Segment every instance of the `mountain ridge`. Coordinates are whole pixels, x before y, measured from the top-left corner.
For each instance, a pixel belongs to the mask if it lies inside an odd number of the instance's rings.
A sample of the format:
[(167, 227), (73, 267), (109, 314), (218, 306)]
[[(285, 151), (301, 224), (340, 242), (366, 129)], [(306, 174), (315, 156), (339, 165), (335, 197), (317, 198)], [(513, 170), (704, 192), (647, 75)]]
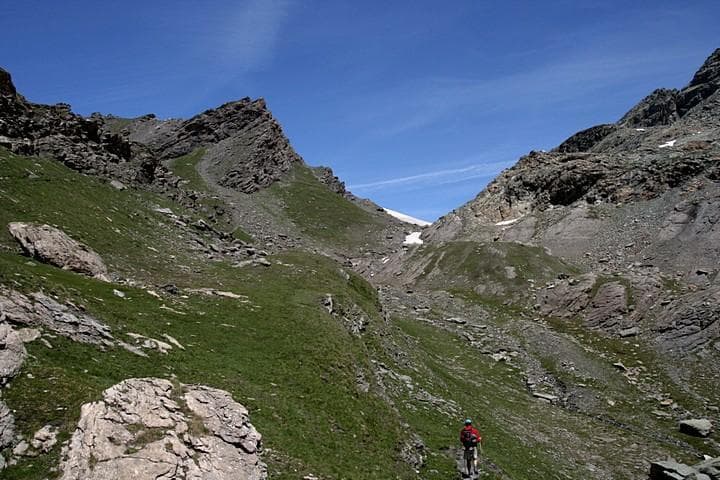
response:
[[(447, 479), (461, 474), (463, 453), (455, 438), (460, 419), (473, 417), (487, 440), (481, 466), (486, 478), (522, 480), (557, 478), (612, 480), (711, 470), (719, 460), (697, 463), (701, 455), (720, 456), (716, 433), (720, 392), (720, 339), (717, 232), (720, 193), (714, 173), (718, 139), (718, 94), (702, 85), (715, 82), (713, 59), (699, 70), (686, 91), (657, 94), (631, 116), (653, 126), (600, 126), (578, 133), (553, 152), (532, 152), (480, 194), (480, 204), (462, 207), (424, 230), (422, 245), (403, 244), (412, 228), (348, 192), (330, 169), (308, 167), (294, 150), (262, 100), (240, 99), (185, 120), (127, 119), (96, 114), (87, 119), (73, 114), (68, 106), (32, 105), (19, 96), (8, 75), (0, 75), (0, 166), (0, 223), (50, 231), (97, 254), (105, 263), (102, 281), (45, 262), (39, 246), (18, 246), (10, 230), (0, 233), (0, 364), (10, 358), (0, 401), (0, 466), (8, 479), (78, 478), (102, 473), (105, 463), (136, 479), (203, 471), (207, 460), (230, 479), (219, 456), (197, 442), (207, 442), (237, 463), (249, 462), (257, 478)], [(75, 332), (89, 322), (103, 334), (96, 342), (78, 343)], [(111, 411), (151, 413), (109, 420), (92, 412)], [(223, 404), (240, 420), (236, 428), (223, 428)], [(195, 402), (197, 395), (214, 397), (222, 404)], [(656, 461), (672, 457), (684, 463)]]

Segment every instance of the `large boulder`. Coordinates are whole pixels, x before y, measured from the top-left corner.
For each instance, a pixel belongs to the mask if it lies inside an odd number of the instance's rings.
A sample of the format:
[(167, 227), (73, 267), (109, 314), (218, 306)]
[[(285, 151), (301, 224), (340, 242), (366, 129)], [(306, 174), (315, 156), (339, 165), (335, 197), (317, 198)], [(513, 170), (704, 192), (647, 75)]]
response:
[(689, 435), (701, 437), (707, 437), (711, 433), (713, 426), (711, 421), (707, 419), (690, 419), (686, 420), (679, 421), (679, 427), (680, 431)]
[(60, 464), (61, 480), (103, 480), (109, 478), (120, 480), (138, 480), (164, 478), (209, 479), (219, 480), (232, 479), (261, 480), (267, 478), (266, 467), (259, 457), (261, 436), (249, 421), (248, 410), (233, 400), (228, 392), (203, 386), (176, 385), (167, 380), (154, 378), (126, 380), (106, 390), (101, 400), (83, 405), (79, 422)]
[(60, 230), (50, 226), (30, 223), (14, 222), (7, 225), (11, 235), (18, 241), (25, 252), (40, 261), (106, 281), (108, 272), (106, 267), (101, 257), (87, 246), (76, 241)]
[(669, 460), (651, 463), (649, 480), (720, 480), (720, 457), (709, 459), (704, 461), (691, 467), (685, 464), (677, 462), (671, 459)]

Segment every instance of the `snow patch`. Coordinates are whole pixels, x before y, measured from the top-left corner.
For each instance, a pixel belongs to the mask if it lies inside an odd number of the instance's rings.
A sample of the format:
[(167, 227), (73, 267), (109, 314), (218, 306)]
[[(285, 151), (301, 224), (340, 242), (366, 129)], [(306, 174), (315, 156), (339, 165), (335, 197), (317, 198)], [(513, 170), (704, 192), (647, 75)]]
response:
[(498, 226), (504, 226), (511, 225), (517, 222), (523, 218), (522, 216), (517, 218), (501, 221), (496, 223), (495, 225)]
[(422, 232), (412, 232), (406, 236), (405, 241), (402, 243), (405, 245), (419, 245), (423, 244), (423, 239), (422, 241), (420, 237)]
[(658, 148), (662, 148), (673, 147), (677, 141), (676, 138), (658, 146)]
[(389, 209), (383, 208), (386, 213), (395, 218), (404, 222), (420, 226), (427, 226), (431, 225), (431, 222), (415, 218), (405, 214), (395, 211)]
[(646, 131), (646, 129), (644, 128), (635, 128), (635, 131), (642, 132)]

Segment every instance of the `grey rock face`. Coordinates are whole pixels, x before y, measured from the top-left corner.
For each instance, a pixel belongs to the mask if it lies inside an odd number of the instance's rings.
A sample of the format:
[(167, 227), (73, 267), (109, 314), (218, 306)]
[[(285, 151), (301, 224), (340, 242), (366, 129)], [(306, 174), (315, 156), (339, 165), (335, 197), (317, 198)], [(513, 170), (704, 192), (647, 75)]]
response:
[(720, 312), (720, 288), (714, 286), (706, 290), (685, 296), (681, 301), (671, 303), (656, 319), (656, 328), (659, 344), (667, 349), (673, 349), (677, 351), (696, 351), (703, 348), (709, 348), (720, 336), (720, 323), (717, 319)]
[(76, 241), (60, 230), (47, 225), (13, 222), (8, 225), (9, 232), (20, 244), (26, 253), (42, 262), (51, 264), (67, 270), (73, 271), (106, 281), (108, 271), (100, 256), (87, 246)]
[(11, 445), (14, 439), (15, 429), (14, 417), (11, 411), (5, 403), (0, 400), (0, 450), (1, 450)]
[(18, 374), (27, 354), (20, 336), (8, 324), (0, 323), (0, 386)]
[(692, 467), (670, 460), (667, 461), (655, 462), (651, 464), (650, 480), (682, 480), (697, 472)]
[(61, 304), (44, 294), (39, 292), (27, 296), (18, 292), (0, 286), (0, 314), (6, 321), (19, 325), (44, 328), (72, 339), (79, 342), (103, 345), (112, 345), (114, 340), (110, 332), (110, 328), (88, 315), (76, 310), (72, 307)]
[(332, 191), (340, 195), (344, 195), (348, 194), (344, 184), (334, 173), (329, 167), (313, 167), (312, 170), (316, 177)]
[(678, 110), (681, 116), (690, 110), (698, 104), (712, 95), (720, 88), (720, 47), (710, 56), (696, 73), (688, 86), (680, 92), (678, 102)]
[[(716, 157), (720, 147), (717, 143), (720, 113), (718, 94), (720, 87), (720, 48), (704, 64), (687, 87), (679, 90), (658, 89), (632, 109), (617, 124), (601, 125), (576, 133), (552, 152), (531, 152), (520, 159), (516, 165), (502, 173), (473, 200), (433, 226), (434, 231), (449, 230), (450, 236), (437, 232), (436, 237), (445, 239), (480, 234), (481, 227), (490, 229), (494, 223), (561, 206), (586, 204), (635, 202), (655, 198), (671, 189), (685, 187), (703, 178), (720, 178)], [(458, 228), (458, 218), (463, 224)]]
[(148, 378), (126, 380), (104, 391), (102, 400), (83, 405), (80, 419), (60, 466), (62, 480), (122, 479), (135, 480), (166, 478), (207, 479), (235, 479), (260, 480), (267, 478), (266, 468), (259, 458), (261, 436), (250, 423), (247, 410), (233, 400), (227, 392), (202, 386), (174, 385), (167, 380)]

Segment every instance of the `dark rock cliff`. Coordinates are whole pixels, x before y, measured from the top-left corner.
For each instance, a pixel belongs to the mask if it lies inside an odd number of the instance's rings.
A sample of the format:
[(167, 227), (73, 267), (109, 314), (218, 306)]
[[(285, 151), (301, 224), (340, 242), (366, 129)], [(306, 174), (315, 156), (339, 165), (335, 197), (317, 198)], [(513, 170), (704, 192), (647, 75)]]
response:
[(50, 155), (75, 170), (108, 178), (116, 178), (127, 182), (147, 184), (152, 182), (163, 173), (161, 165), (143, 145), (129, 141), (123, 136), (104, 131), (100, 122), (95, 118), (87, 119), (73, 113), (68, 104), (47, 105), (33, 104), (18, 94), (9, 73), (0, 68), (0, 145), (18, 154), (33, 155)]

